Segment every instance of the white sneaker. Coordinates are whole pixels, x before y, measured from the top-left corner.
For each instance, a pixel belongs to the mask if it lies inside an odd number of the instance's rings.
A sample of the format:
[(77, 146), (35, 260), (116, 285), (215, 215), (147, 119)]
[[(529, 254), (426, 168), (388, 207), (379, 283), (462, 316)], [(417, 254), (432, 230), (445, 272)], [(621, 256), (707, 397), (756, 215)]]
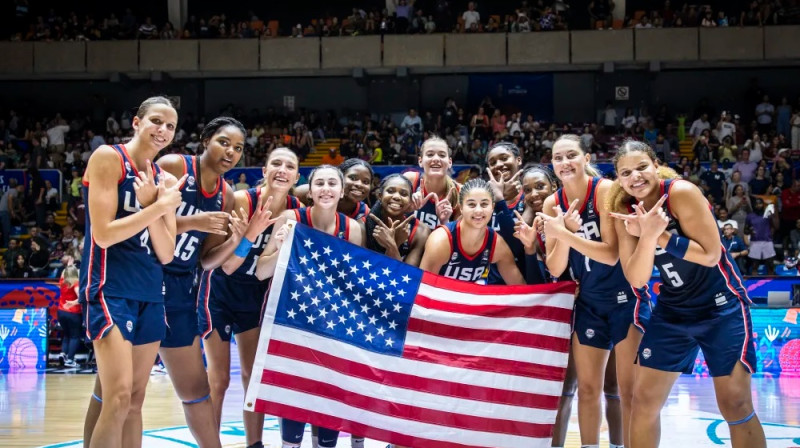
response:
[(67, 360), (64, 362), (64, 366), (70, 368), (74, 368), (78, 367), (78, 364), (73, 360)]

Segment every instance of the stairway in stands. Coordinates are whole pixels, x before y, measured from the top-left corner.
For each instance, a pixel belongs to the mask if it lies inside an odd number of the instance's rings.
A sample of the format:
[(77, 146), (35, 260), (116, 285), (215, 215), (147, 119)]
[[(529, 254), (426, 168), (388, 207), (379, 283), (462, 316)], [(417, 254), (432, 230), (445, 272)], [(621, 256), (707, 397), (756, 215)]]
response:
[(328, 153), (329, 150), (333, 148), (338, 149), (341, 143), (340, 139), (329, 139), (319, 142), (315, 145), (315, 152), (308, 154), (305, 160), (299, 164), (302, 166), (313, 167), (321, 165), (321, 161), (323, 156)]

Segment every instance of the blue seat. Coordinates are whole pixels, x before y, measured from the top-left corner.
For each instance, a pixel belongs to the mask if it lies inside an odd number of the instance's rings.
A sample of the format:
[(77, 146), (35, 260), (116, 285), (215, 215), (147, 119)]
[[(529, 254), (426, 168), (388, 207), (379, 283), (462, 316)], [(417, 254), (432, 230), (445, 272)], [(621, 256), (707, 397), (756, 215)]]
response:
[(797, 276), (798, 272), (797, 268), (787, 269), (785, 265), (780, 265), (776, 266), (775, 271), (776, 275), (781, 276)]

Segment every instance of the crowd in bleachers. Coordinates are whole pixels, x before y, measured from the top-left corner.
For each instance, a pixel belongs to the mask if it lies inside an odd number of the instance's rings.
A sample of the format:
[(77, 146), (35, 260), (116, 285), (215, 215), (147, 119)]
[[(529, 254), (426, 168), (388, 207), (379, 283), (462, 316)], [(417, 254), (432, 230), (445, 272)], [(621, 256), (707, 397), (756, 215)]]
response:
[(387, 0), (384, 7), (353, 8), (348, 14), (327, 14), (320, 17), (309, 16), (300, 23), (281, 20), (280, 13), (271, 11), (272, 18), (266, 19), (252, 11), (234, 13), (230, 11), (204, 15), (193, 14), (185, 24), (176, 24), (128, 9), (105, 15), (79, 14), (68, 8), (40, 10), (28, 5), (28, 0), (16, 0), (16, 26), (11, 35), (12, 40), (37, 41), (72, 41), (79, 40), (211, 38), (270, 38), (278, 36), (302, 37), (377, 34), (512, 32), (525, 32), (576, 29), (600, 29), (621, 28), (757, 26), (800, 23), (800, 2), (793, 0), (734, 1), (718, 11), (707, 5), (698, 5), (688, 2), (678, 5), (666, 0), (658, 7), (646, 10), (627, 11), (624, 19), (614, 19), (615, 3), (611, 0), (595, 0), (588, 2), (588, 8), (572, 7), (569, 0), (522, 0), (517, 8), (505, 10), (492, 5), (468, 1), (433, 0)]
[[(520, 148), (524, 162), (549, 163), (553, 143), (561, 133), (578, 134), (594, 161), (608, 160), (624, 137), (648, 141), (661, 159), (704, 190), (715, 209), (722, 228), (726, 223), (732, 227), (731, 237), (740, 237), (743, 244), (773, 239), (786, 253), (777, 253), (777, 259), (796, 257), (800, 248), (800, 177), (793, 165), (800, 160), (800, 98), (775, 105), (756, 88), (751, 111), (717, 111), (705, 99), (688, 115), (672, 113), (666, 106), (656, 106), (652, 115), (647, 108), (619, 110), (610, 101), (595, 123), (547, 123), (525, 111), (510, 109), (486, 97), (478, 107), (468, 110), (450, 97), (440, 109), (414, 110), (390, 116), (357, 112), (258, 110), (247, 112), (230, 106), (220, 113), (238, 117), (248, 126), (247, 147), (240, 166), (261, 166), (272, 149), (279, 146), (291, 147), (302, 159), (314, 150), (319, 142), (338, 142), (324, 160), (335, 163), (352, 156), (376, 164), (415, 165), (418, 147), (428, 136), (436, 134), (448, 140), (454, 163), (483, 166), (487, 148), (497, 141), (511, 141)], [(10, 110), (0, 115), (0, 169), (25, 169), (29, 185), (8, 184), (0, 202), (4, 255), (1, 275), (8, 277), (56, 275), (65, 263), (79, 262), (85, 219), (80, 193), (81, 175), (91, 154), (99, 145), (121, 143), (131, 135), (132, 111), (111, 112), (104, 121), (95, 122), (83, 115), (41, 117)], [(185, 114), (169, 152), (195, 154), (200, 146), (199, 133), (208, 118)], [(41, 177), (39, 169), (60, 169), (64, 178), (60, 189)], [(691, 142), (692, 152), (681, 155), (680, 141)], [(772, 263), (766, 263), (766, 272), (773, 272)]]

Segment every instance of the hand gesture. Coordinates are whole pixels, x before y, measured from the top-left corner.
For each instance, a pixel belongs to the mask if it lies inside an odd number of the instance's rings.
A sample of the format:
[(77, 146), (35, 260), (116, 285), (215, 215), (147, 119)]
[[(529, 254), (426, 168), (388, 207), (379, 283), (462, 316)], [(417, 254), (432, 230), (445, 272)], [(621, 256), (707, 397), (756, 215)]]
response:
[(505, 180), (501, 177), (497, 180), (491, 170), (487, 167), (486, 169), (489, 175), (489, 183), (492, 188), (495, 201), (504, 200), (506, 192), (513, 190), (513, 194), (516, 195), (521, 187), (518, 181), (521, 171), (517, 171), (509, 180)]
[(228, 227), (231, 231), (231, 235), (239, 242), (245, 234), (247, 230), (248, 224), (247, 214), (241, 207), (238, 215), (236, 210), (232, 210), (229, 220)]
[(515, 225), (514, 237), (518, 238), (525, 248), (530, 250), (536, 247), (535, 246), (537, 231), (535, 227), (536, 222), (533, 226), (528, 225), (518, 211), (513, 211), (517, 217), (517, 221)]
[[(537, 217), (542, 222), (545, 235), (549, 238), (557, 238), (562, 232), (571, 231), (566, 225), (566, 217), (569, 216), (572, 221), (572, 225), (576, 224), (575, 214), (579, 200), (575, 198), (570, 205), (566, 213), (564, 213), (559, 205), (554, 206), (553, 208), (557, 216), (550, 216), (541, 212), (537, 212)], [(580, 219), (578, 215), (578, 220)]]
[(395, 239), (396, 222), (390, 227), (374, 214), (370, 214), (369, 216), (376, 224), (374, 229), (372, 235), (381, 247), (387, 250), (387, 253), (396, 253), (398, 250), (398, 245)]
[(138, 172), (138, 176), (135, 178), (133, 187), (135, 192), (136, 198), (142, 208), (144, 208), (154, 203), (157, 198), (157, 188), (155, 182), (155, 177), (152, 165), (149, 159), (146, 162), (146, 169)]
[(223, 235), (227, 235), (227, 226), (230, 215), (225, 212), (220, 211), (216, 212), (200, 212), (194, 217), (199, 224), (197, 228), (198, 231), (211, 234)]
[(437, 217), (439, 218), (439, 222), (443, 224), (449, 222), (450, 218), (453, 213), (453, 207), (450, 202), (449, 198), (453, 196), (456, 191), (456, 187), (452, 187), (449, 191), (445, 199), (441, 200), (436, 199), (436, 208), (435, 208)]
[(638, 233), (640, 237), (644, 235), (651, 235), (656, 237), (665, 231), (669, 223), (669, 219), (663, 209), (663, 204), (668, 195), (663, 195), (655, 205), (650, 210), (645, 212), (644, 203), (642, 202), (633, 206), (635, 213), (631, 214), (626, 214), (610, 213), (611, 216), (618, 219), (622, 219), (626, 221), (626, 228), (632, 236), (637, 236), (630, 232)]
[(396, 243), (398, 247), (408, 240), (410, 236), (410, 232), (409, 223), (414, 219), (414, 215), (410, 214), (405, 220), (399, 221), (399, 223), (395, 222), (390, 218), (389, 219), (391, 227), (395, 229), (394, 232), (394, 238)]
[(159, 182), (156, 189), (157, 193), (157, 198), (156, 203), (163, 207), (164, 213), (174, 213), (180, 204), (182, 199), (180, 188), (188, 176), (186, 173), (175, 183), (170, 187), (166, 187), (165, 176), (162, 172), (159, 176)]
[(429, 193), (423, 197), (421, 191), (417, 191), (412, 194), (412, 200), (410, 204), (413, 210), (418, 210), (423, 207), (426, 203), (432, 199), (435, 203), (438, 202), (438, 196), (434, 193)]
[(265, 199), (263, 194), (259, 195), (259, 199), (254, 212), (248, 224), (248, 227), (245, 235), (248, 240), (253, 241), (271, 225), (279, 219), (277, 218), (272, 219), (272, 213), (269, 209), (273, 199), (272, 195)]

